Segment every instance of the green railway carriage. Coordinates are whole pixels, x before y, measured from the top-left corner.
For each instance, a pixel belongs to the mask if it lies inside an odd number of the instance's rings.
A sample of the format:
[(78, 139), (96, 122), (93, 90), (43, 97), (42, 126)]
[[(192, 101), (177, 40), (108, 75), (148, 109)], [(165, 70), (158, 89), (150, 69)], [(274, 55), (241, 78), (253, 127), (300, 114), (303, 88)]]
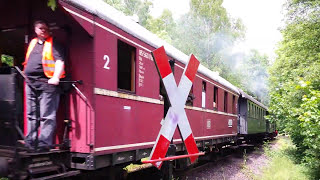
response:
[(248, 127), (247, 127), (249, 135), (250, 134), (258, 133), (262, 133), (266, 132), (267, 127), (266, 120), (264, 117), (266, 114), (266, 112), (267, 110), (263, 108), (254, 102), (250, 100), (248, 100), (247, 103), (248, 115), (247, 120), (248, 118), (248, 124), (247, 122)]
[(238, 131), (239, 135), (245, 137), (245, 138), (250, 140), (255, 139), (261, 139), (262, 136), (267, 137), (271, 137), (275, 134), (276, 130), (275, 124), (270, 122), (265, 118), (268, 113), (268, 108), (264, 105), (258, 101), (241, 90), (239, 88), (240, 95), (238, 103), (238, 108), (239, 112), (238, 117)]

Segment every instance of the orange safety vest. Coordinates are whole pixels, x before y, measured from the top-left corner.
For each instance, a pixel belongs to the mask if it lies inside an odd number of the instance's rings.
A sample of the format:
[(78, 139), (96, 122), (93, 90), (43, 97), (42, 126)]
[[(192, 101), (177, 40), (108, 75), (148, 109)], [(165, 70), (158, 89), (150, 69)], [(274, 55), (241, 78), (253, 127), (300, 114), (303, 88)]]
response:
[[(44, 45), (42, 55), (42, 64), (45, 76), (49, 78), (53, 77), (54, 72), (55, 68), (55, 62), (54, 58), (52, 54), (52, 37), (49, 37), (44, 43)], [(28, 63), (29, 56), (36, 44), (38, 40), (39, 39), (35, 38), (30, 42), (26, 55), (25, 60), (26, 61), (22, 64), (26, 67), (27, 61)], [(64, 78), (65, 76), (65, 72), (64, 69), (60, 77), (60, 78)]]

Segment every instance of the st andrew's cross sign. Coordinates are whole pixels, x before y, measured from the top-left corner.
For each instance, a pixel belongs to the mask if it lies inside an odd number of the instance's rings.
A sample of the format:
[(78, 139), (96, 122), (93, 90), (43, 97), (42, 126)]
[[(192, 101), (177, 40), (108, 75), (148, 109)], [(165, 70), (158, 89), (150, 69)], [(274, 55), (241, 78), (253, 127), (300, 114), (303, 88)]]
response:
[(168, 59), (163, 46), (152, 52), (153, 57), (159, 73), (166, 90), (171, 106), (168, 111), (165, 118), (154, 146), (150, 155), (150, 161), (156, 168), (160, 169), (163, 162), (163, 158), (165, 157), (169, 147), (170, 143), (175, 131), (176, 127), (179, 126), (179, 130), (187, 150), (191, 163), (193, 163), (201, 153), (199, 151), (196, 145), (188, 119), (184, 108), (189, 92), (191, 88), (198, 68), (200, 63), (195, 57), (194, 55), (191, 55), (188, 63), (185, 68), (178, 87), (176, 83), (171, 69), (168, 60)]

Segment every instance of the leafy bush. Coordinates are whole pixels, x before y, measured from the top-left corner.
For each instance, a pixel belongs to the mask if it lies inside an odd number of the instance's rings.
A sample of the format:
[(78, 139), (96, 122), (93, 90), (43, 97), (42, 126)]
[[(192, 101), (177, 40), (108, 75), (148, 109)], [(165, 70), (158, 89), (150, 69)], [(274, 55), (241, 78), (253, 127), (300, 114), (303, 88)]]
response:
[(296, 147), (293, 145), (289, 138), (280, 138), (279, 142), (276, 142), (280, 145), (279, 149), (274, 150), (274, 149), (270, 150), (268, 145), (264, 146), (264, 149), (267, 155), (271, 160), (270, 164), (263, 171), (263, 173), (260, 179), (265, 180), (276, 180), (289, 179), (304, 180), (312, 178), (308, 176), (308, 172), (309, 168), (304, 165), (298, 164), (296, 164), (297, 156), (298, 155)]
[(287, 23), (286, 27), (282, 30), (283, 40), (279, 45), (277, 52), (278, 57), (270, 69), (270, 110), (272, 114), (269, 119), (273, 121), (277, 121), (278, 129), (288, 133), (296, 146), (296, 150), (299, 155), (296, 160), (304, 163), (313, 169), (314, 178), (320, 179), (320, 87), (320, 10), (320, 1), (299, 0), (289, 1), (288, 6)]

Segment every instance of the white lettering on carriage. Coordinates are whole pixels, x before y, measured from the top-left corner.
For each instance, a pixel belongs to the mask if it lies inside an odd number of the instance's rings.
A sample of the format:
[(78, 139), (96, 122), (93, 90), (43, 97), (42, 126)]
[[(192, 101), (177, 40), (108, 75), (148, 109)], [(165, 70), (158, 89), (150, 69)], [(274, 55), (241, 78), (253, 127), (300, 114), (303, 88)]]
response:
[(147, 57), (147, 53), (145, 51), (139, 50), (138, 63), (138, 87), (143, 87), (144, 85), (144, 79), (145, 69), (143, 59), (142, 57), (147, 58), (146, 55)]
[(106, 61), (103, 68), (106, 69), (110, 70), (109, 69), (111, 68), (107, 65), (109, 65), (110, 59), (108, 55), (104, 55), (103, 59)]
[(141, 56), (150, 60), (153, 61), (153, 59), (151, 53), (149, 52), (144, 51), (140, 49), (139, 52), (139, 56)]

